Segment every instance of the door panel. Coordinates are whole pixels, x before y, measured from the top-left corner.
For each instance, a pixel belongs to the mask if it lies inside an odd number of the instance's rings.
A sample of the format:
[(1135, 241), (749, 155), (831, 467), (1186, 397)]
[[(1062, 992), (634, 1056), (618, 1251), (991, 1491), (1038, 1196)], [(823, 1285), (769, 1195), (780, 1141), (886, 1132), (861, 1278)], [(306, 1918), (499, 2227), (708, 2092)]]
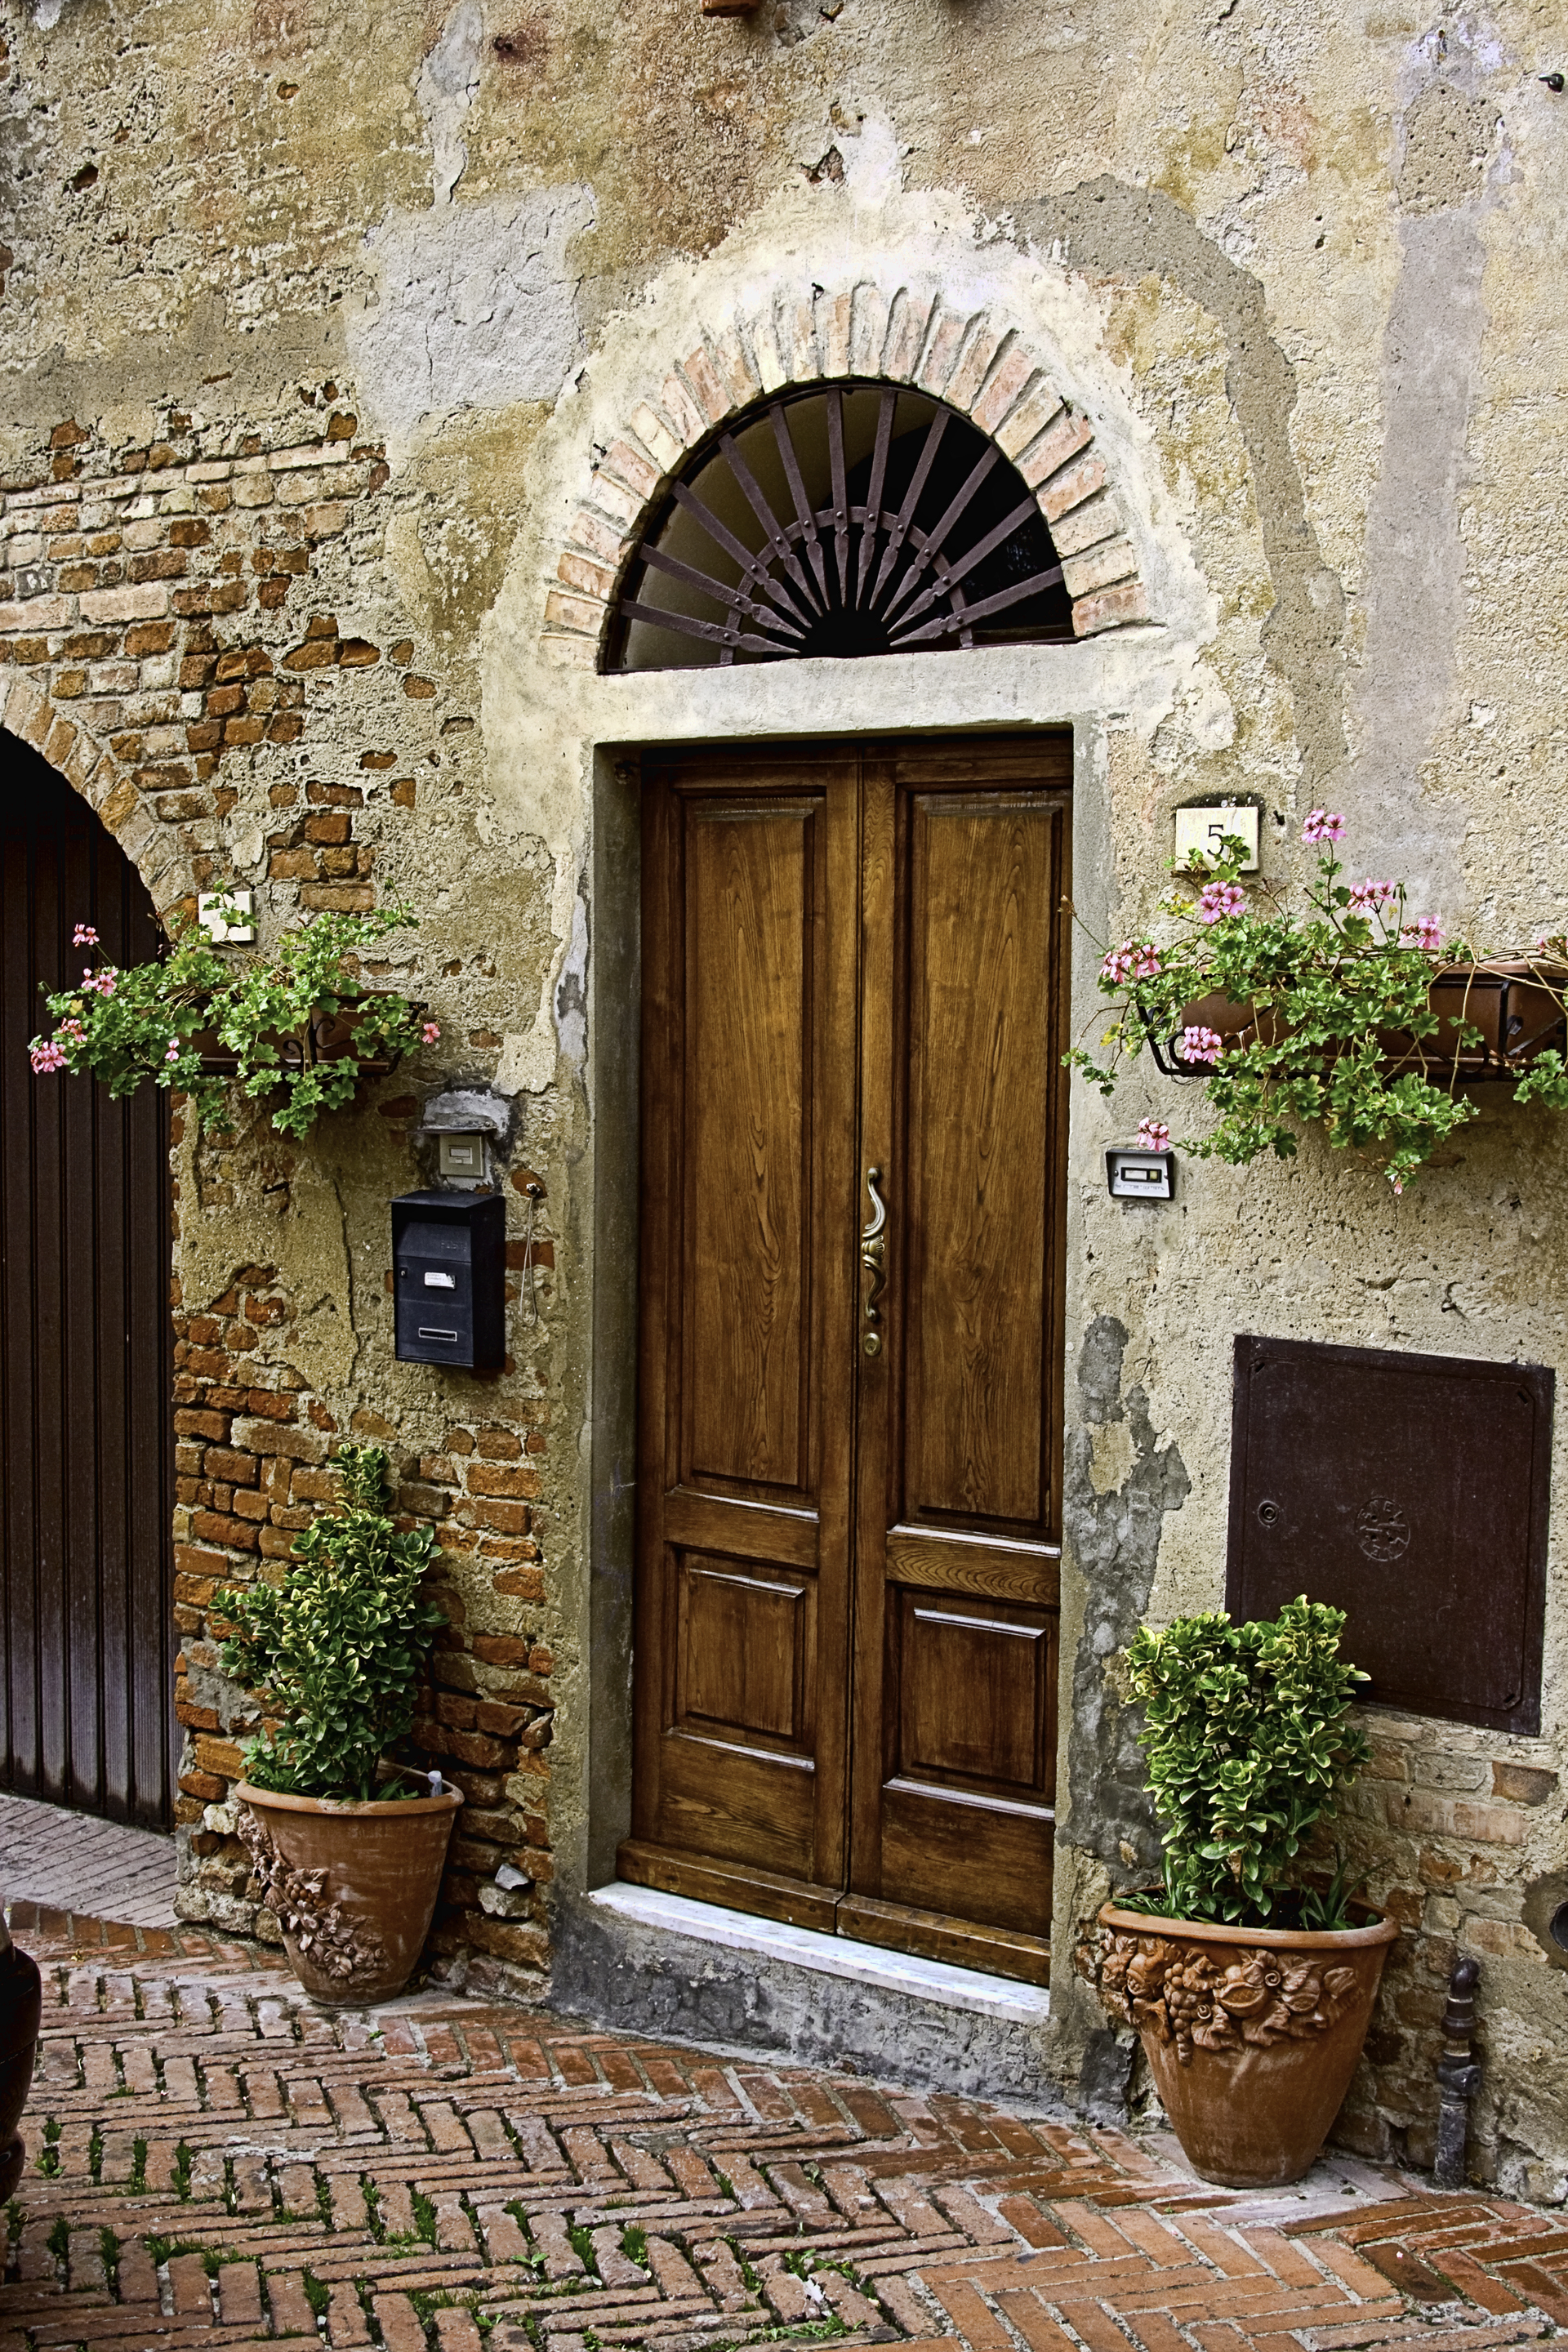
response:
[(83, 1078), (33, 1076), (26, 1041), (48, 1024), (40, 996), (79, 977), (85, 958), (70, 939), (77, 923), (90, 924), (115, 964), (155, 955), (162, 936), (142, 880), (84, 801), (26, 745), (0, 734), (0, 1787), (156, 1829), (169, 1825), (177, 1742), (172, 1713), (174, 1639), (171, 1541), (173, 1473), (168, 1096), (149, 1087), (119, 1103)]
[(886, 840), (890, 889), (867, 879), (862, 1005), (864, 1157), (885, 1169), (888, 1203), (886, 1342), (859, 1361), (852, 1888), (883, 1906), (942, 1915), (950, 1945), (962, 1920), (975, 1964), (1042, 1977), (1047, 1964), (1053, 1838), (1062, 1358), (1060, 1236), (1066, 1104), (1062, 1068), (1068, 815), (1066, 752), (1051, 745), (1001, 758), (897, 757), (868, 782), (868, 837)]
[(1069, 748), (1066, 740), (703, 759), (649, 765), (645, 799), (644, 1141), (635, 1832), (619, 1867), (640, 1881), (1037, 1979), (1045, 1975), (1053, 1818), (1059, 1505), (1064, 930)]
[(812, 1154), (814, 907), (820, 806), (814, 799), (699, 800), (685, 808), (685, 1220), (689, 1310), (684, 1319), (682, 1483), (807, 1497), (814, 1485), (810, 1437)]
[(677, 1555), (679, 1587), (679, 1678), (675, 1700), (675, 1724), (696, 1737), (726, 1734), (811, 1755), (815, 1711), (815, 1579), (689, 1552)]
[(841, 1882), (844, 1862), (852, 1365), (824, 1339), (852, 1318), (850, 1266), (829, 1239), (853, 1195), (856, 776), (845, 762), (789, 759), (722, 772), (700, 760), (650, 773), (645, 807), (643, 1170), (634, 1846), (621, 1854), (626, 1874), (711, 1895), (714, 1869), (749, 1880), (748, 1907), (819, 1917), (811, 1889)]
[(1052, 1318), (1047, 1311), (1051, 1128), (1057, 1074), (1048, 1066), (1056, 978), (1050, 951), (1056, 915), (1059, 803), (1039, 795), (958, 793), (910, 794), (904, 813), (908, 836), (909, 984), (904, 1013), (909, 1097), (904, 1145), (908, 1247), (902, 1519), (983, 1522), (1005, 1533), (1044, 1537), (1049, 1504)]

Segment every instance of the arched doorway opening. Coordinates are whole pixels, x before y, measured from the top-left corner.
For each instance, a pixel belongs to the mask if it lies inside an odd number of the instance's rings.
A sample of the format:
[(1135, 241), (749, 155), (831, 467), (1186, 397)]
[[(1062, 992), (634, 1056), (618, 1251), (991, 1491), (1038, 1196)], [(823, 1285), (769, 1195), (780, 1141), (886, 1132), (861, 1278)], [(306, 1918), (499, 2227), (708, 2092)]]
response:
[(147, 1088), (122, 1103), (82, 1080), (32, 1076), (27, 1040), (47, 1024), (40, 991), (69, 984), (84, 961), (71, 936), (79, 923), (96, 929), (109, 962), (136, 962), (155, 952), (162, 935), (145, 885), (88, 805), (36, 751), (0, 733), (0, 1784), (12, 1792), (150, 1827), (168, 1827), (177, 1764), (172, 1703), (173, 1373), (169, 1308), (171, 1219), (168, 1096)]

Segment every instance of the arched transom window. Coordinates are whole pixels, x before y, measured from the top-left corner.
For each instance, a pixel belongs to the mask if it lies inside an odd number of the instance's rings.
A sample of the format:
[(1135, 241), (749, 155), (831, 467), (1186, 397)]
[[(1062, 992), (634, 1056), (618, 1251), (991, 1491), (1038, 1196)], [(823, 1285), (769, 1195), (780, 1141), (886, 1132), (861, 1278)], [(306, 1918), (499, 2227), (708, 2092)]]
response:
[(995, 444), (956, 409), (909, 387), (847, 383), (777, 395), (734, 420), (695, 453), (652, 518), (616, 599), (604, 667), (614, 672), (816, 657), (858, 658), (891, 653), (1072, 638), (1072, 607), (1056, 551), (1035, 495)]

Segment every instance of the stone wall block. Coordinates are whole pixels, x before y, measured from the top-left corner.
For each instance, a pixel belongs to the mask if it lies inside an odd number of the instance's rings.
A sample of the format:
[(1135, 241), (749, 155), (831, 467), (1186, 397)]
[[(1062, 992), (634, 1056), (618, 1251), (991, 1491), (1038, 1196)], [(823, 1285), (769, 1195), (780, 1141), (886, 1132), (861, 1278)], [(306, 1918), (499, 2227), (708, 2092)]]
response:
[(787, 360), (791, 383), (803, 383), (818, 381), (824, 372), (816, 340), (815, 303), (813, 296), (784, 297), (778, 310), (781, 351)]
[(606, 474), (634, 494), (642, 502), (650, 501), (661, 486), (663, 478), (658, 467), (623, 436), (612, 444), (599, 468), (601, 477)]
[[(1079, 452), (1087, 449), (1092, 439), (1092, 431), (1086, 418), (1079, 413), (1065, 407), (1023, 454), (1018, 462), (1018, 469), (1026, 484), (1036, 489), (1064, 467)], [(1100, 480), (1104, 479), (1102, 467)]]
[(1002, 354), (969, 406), (975, 425), (994, 438), (1004, 419), (1021, 403), (1027, 385), (1038, 380), (1032, 352), (1022, 342), (1013, 339)]
[(573, 519), (570, 543), (574, 551), (588, 554), (617, 574), (636, 543), (634, 536), (611, 525), (587, 507), (580, 507)]
[(626, 485), (619, 481), (601, 466), (594, 470), (592, 497), (595, 504), (607, 519), (625, 529), (636, 525), (643, 510), (644, 499)]
[(965, 344), (949, 380), (944, 396), (950, 404), (966, 413), (972, 410), (982, 387), (999, 357), (1004, 357), (1013, 339), (1009, 332), (984, 316)]
[(731, 402), (713, 357), (705, 345), (700, 345), (683, 361), (681, 373), (701, 414), (704, 424), (710, 428), (721, 423), (730, 412)]
[(1064, 558), (1062, 567), (1068, 591), (1074, 600), (1132, 577), (1137, 572), (1136, 551), (1128, 539), (1119, 538), (1105, 541), (1080, 555)]
[(883, 351), (888, 334), (889, 302), (879, 285), (864, 280), (854, 290), (850, 342), (850, 373), (860, 377), (876, 377), (881, 373)]
[(557, 627), (591, 635), (596, 640), (608, 614), (607, 603), (553, 588), (546, 598), (546, 622)]
[(923, 348), (931, 311), (932, 299), (913, 294), (907, 289), (900, 289), (892, 299), (881, 372), (891, 382), (911, 382)]
[(750, 322), (750, 336), (757, 371), (763, 394), (769, 395), (782, 388), (790, 377), (773, 306), (769, 305), (758, 311)]
[(1124, 531), (1125, 517), (1114, 492), (1104, 488), (1052, 520), (1051, 530), (1052, 541), (1060, 557), (1079, 553)]
[(580, 635), (564, 635), (546, 630), (538, 641), (544, 658), (554, 667), (572, 668), (593, 672), (597, 667), (597, 639)]
[(594, 559), (570, 550), (563, 552), (558, 562), (557, 577), (565, 586), (608, 602), (614, 592), (616, 577), (611, 569)]
[(712, 341), (711, 347), (715, 362), (728, 396), (728, 413), (749, 404), (761, 396), (763, 390), (762, 378), (738, 326), (731, 325)]
[(1075, 635), (1082, 638), (1112, 628), (1151, 618), (1146, 591), (1142, 582), (1131, 581), (1074, 603), (1073, 622)]
[(932, 320), (913, 381), (934, 396), (942, 396), (966, 337), (978, 321), (958, 317), (939, 307), (933, 312)]
[(851, 330), (854, 297), (852, 289), (835, 293), (825, 293), (816, 299), (816, 330), (824, 376), (830, 379), (846, 377), (850, 372)]
[(665, 378), (659, 395), (662, 413), (675, 429), (683, 454), (694, 447), (706, 436), (708, 423), (700, 405), (679, 373), (673, 372)]
[(1403, 1796), (1392, 1790), (1387, 1801), (1389, 1826), (1406, 1835), (1426, 1832), (1450, 1838), (1508, 1847), (1522, 1844), (1525, 1826), (1523, 1814), (1510, 1806), (1471, 1801), (1415, 1788)]
[(1088, 450), (1074, 462), (1050, 477), (1037, 491), (1037, 502), (1047, 521), (1051, 523), (1104, 486), (1106, 478), (1103, 461), (1095, 451)]
[(75, 616), (75, 601), (71, 596), (47, 595), (0, 604), (0, 635), (44, 634), (69, 627)]

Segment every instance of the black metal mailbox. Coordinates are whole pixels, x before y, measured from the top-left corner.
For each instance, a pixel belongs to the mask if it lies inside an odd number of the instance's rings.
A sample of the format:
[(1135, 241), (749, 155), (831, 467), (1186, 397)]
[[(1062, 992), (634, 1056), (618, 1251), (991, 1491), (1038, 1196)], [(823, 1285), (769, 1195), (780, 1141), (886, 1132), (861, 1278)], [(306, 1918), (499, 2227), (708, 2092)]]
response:
[(501, 1370), (504, 1360), (505, 1204), (500, 1194), (421, 1191), (392, 1201), (396, 1355), (399, 1360), (487, 1371)]

